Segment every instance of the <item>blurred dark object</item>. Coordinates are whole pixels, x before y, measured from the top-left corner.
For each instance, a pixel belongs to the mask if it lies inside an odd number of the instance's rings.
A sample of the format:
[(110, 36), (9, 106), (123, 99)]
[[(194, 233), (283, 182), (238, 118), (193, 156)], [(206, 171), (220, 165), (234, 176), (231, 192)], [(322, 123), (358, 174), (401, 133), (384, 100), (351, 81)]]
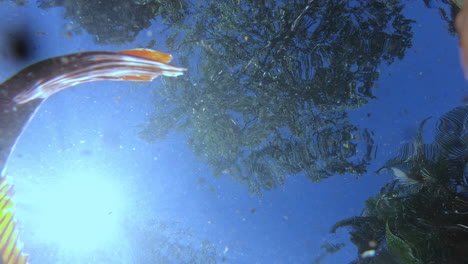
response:
[(34, 50), (35, 52), (34, 43), (34, 38), (31, 33), (27, 28), (23, 28), (7, 33), (5, 51), (9, 57), (13, 60), (20, 62), (29, 60), (34, 57)]

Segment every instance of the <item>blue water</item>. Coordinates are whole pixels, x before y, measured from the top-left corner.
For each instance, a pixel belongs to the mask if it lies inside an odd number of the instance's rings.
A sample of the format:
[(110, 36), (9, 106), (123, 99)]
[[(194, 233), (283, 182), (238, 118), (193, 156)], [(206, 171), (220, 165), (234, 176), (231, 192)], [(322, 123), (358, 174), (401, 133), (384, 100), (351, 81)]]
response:
[[(139, 127), (152, 112), (152, 91), (162, 85), (161, 78), (150, 83), (108, 82), (89, 83), (70, 88), (48, 99), (21, 138), (9, 162), (8, 173), (15, 185), (18, 221), (26, 251), (31, 254), (30, 263), (158, 263), (157, 259), (167, 257), (170, 263), (179, 263), (176, 257), (168, 253), (176, 247), (184, 254), (203, 255), (203, 246), (209, 241), (214, 247), (218, 263), (309, 263), (322, 253), (320, 247), (325, 241), (347, 243), (341, 251), (325, 259), (322, 263), (347, 263), (357, 257), (357, 251), (349, 241), (347, 230), (341, 229), (335, 234), (329, 234), (330, 227), (337, 221), (360, 214), (368, 197), (377, 194), (382, 186), (393, 178), (389, 174), (376, 175), (372, 173), (396, 153), (398, 147), (414, 135), (420, 121), (429, 116), (433, 116), (427, 127), (432, 128), (438, 116), (461, 104), (467, 91), (460, 65), (456, 37), (448, 33), (447, 26), (435, 9), (429, 9), (414, 0), (405, 7), (404, 14), (415, 21), (413, 47), (407, 50), (405, 58), (390, 65), (381, 65), (381, 74), (374, 90), (377, 99), (350, 114), (352, 122), (374, 131), (378, 152), (368, 169), (369, 173), (358, 178), (354, 175), (335, 176), (314, 185), (301, 174), (288, 179), (285, 186), (266, 192), (263, 197), (250, 196), (246, 187), (234, 182), (226, 175), (213, 179), (209, 166), (197, 160), (187, 144), (185, 135), (173, 133), (166, 139), (151, 145), (138, 139)], [(156, 19), (149, 29), (143, 30), (134, 42), (116, 46), (98, 46), (87, 33), (67, 36), (67, 26), (72, 22), (63, 20), (61, 8), (43, 10), (30, 3), (24, 7), (17, 7), (4, 0), (0, 5), (1, 33), (15, 25), (27, 23), (35, 34), (35, 55), (29, 61), (14, 62), (4, 55), (0, 61), (0, 78), (4, 79), (34, 61), (63, 54), (91, 50), (119, 50), (140, 47), (149, 42), (148, 30), (157, 34), (162, 27)], [(76, 201), (68, 200), (63, 182), (77, 178), (83, 183), (73, 185), (84, 196)], [(97, 221), (86, 226), (87, 220), (73, 221), (83, 214)], [(54, 199), (69, 202), (49, 210), (43, 209), (55, 205)], [(173, 54), (177, 66), (177, 54), (160, 45), (156, 49)], [(53, 234), (54, 227), (47, 226), (52, 222), (62, 234)], [(75, 211), (81, 212), (75, 216), (60, 218)], [(427, 128), (426, 139), (431, 140), (431, 130)]]

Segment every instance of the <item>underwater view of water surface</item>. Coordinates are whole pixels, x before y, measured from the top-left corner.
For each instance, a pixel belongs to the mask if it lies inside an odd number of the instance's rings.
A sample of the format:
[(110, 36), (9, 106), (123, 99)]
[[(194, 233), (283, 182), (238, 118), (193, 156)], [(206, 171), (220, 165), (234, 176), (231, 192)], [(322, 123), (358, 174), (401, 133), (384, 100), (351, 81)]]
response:
[(156, 263), (266, 263), (270, 264), (291, 263), (468, 263), (468, 91), (460, 58), (459, 37), (454, 23), (463, 1), (435, 0), (415, 1), (349, 0), (314, 1), (116, 0), (89, 1), (75, 0), (0, 0), (0, 137), (0, 253), (3, 263)]

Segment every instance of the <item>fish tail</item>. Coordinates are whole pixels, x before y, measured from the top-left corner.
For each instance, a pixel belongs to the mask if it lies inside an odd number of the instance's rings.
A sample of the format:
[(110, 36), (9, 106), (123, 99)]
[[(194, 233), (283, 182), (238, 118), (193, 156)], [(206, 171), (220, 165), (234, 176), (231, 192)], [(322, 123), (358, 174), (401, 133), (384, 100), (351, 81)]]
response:
[(26, 264), (29, 256), (23, 252), (23, 245), (18, 236), (18, 232), (16, 228), (16, 223), (14, 219), (14, 215), (13, 208), (14, 204), (11, 200), (12, 195), (14, 194), (13, 185), (3, 176), (0, 180), (0, 256), (4, 264)]
[(165, 63), (169, 63), (173, 58), (172, 55), (165, 53), (156, 51), (149, 49), (130, 49), (132, 50), (127, 50), (119, 51), (118, 53), (135, 56), (151, 60)]
[(118, 77), (122, 80), (135, 81), (151, 81), (160, 75), (174, 77), (184, 74), (183, 73), (186, 69), (169, 64), (169, 62), (174, 58), (169, 54), (160, 52), (149, 49), (133, 49), (120, 51), (118, 53), (132, 56), (152, 61), (155, 65), (150, 74), (124, 75)]

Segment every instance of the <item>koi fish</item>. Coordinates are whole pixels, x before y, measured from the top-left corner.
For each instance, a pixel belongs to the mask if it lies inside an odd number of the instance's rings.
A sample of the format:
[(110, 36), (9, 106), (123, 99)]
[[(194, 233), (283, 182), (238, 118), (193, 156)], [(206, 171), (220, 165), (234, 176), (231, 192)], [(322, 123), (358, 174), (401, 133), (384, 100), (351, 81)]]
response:
[(19, 138), (43, 102), (52, 95), (66, 88), (83, 83), (103, 80), (120, 81), (150, 81), (159, 76), (165, 76), (174, 77), (182, 75), (186, 69), (169, 64), (172, 59), (171, 55), (147, 49), (134, 49), (117, 52), (109, 52), (101, 51), (76, 53), (47, 59), (28, 66), (0, 84), (0, 168), (1, 172), (0, 179), (0, 259), (6, 264), (20, 264), (27, 263), (27, 257), (22, 251), (22, 245), (17, 241), (18, 233), (15, 228), (12, 209), (13, 204), (10, 199), (12, 192), (12, 186), (5, 181), (5, 175), (7, 161)]
[(185, 69), (169, 64), (172, 59), (171, 55), (147, 49), (136, 49), (117, 52), (86, 52), (67, 55), (47, 59), (34, 64), (22, 70), (6, 81), (0, 87), (0, 96), (3, 102), (10, 100), (9, 104), (13, 107), (18, 104), (23, 104), (38, 98), (45, 99), (63, 89), (83, 83), (104, 80), (111, 80), (150, 81), (161, 75), (173, 77), (181, 75)]

